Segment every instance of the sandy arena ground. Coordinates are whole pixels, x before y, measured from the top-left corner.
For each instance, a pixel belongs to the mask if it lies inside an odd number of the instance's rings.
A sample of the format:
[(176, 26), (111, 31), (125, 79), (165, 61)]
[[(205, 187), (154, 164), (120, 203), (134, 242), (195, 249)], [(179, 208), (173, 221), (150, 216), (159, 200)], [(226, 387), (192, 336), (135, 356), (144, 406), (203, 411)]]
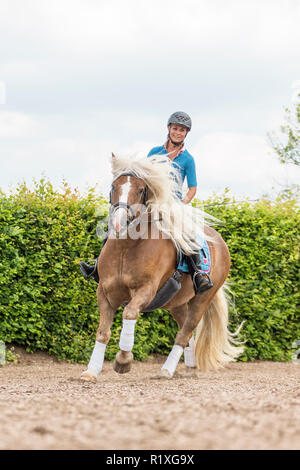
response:
[(232, 364), (225, 369), (189, 378), (183, 377), (184, 365), (180, 364), (173, 380), (156, 380), (152, 377), (161, 368), (163, 357), (144, 363), (134, 362), (131, 372), (120, 376), (113, 371), (111, 363), (106, 362), (96, 385), (77, 380), (85, 367), (78, 364), (60, 363), (45, 354), (32, 355), (22, 352), (19, 364), (0, 367), (0, 408), (1, 412), (0, 449), (187, 449), (300, 449), (300, 365), (289, 363), (257, 362)]

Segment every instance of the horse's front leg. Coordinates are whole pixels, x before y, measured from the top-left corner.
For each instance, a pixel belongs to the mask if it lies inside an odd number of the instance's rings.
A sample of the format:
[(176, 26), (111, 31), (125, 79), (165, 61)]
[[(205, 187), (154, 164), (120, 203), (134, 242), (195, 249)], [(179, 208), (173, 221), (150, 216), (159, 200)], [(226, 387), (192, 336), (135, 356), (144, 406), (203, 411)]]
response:
[(96, 335), (96, 340), (93, 352), (88, 365), (88, 369), (82, 373), (81, 380), (96, 382), (97, 376), (101, 372), (104, 360), (105, 350), (111, 336), (111, 327), (113, 320), (115, 311), (107, 300), (100, 283), (97, 291), (98, 300), (98, 304), (100, 313), (100, 320), (98, 329)]
[(130, 371), (133, 359), (132, 349), (134, 344), (134, 337), (135, 325), (142, 307), (144, 307), (149, 304), (155, 295), (152, 287), (148, 286), (134, 292), (132, 299), (124, 309), (123, 314), (123, 321), (119, 344), (120, 350), (117, 354), (113, 366), (114, 370), (119, 373), (126, 373)]

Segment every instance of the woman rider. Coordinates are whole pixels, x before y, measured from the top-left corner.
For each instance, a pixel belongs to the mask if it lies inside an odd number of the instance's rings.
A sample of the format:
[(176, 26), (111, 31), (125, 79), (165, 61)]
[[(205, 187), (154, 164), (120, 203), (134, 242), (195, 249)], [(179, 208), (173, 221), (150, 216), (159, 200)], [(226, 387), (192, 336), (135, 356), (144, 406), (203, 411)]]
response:
[[(195, 164), (194, 158), (192, 156), (184, 147), (184, 140), (186, 136), (191, 129), (192, 122), (190, 117), (185, 112), (175, 112), (170, 117), (167, 124), (168, 130), (168, 136), (167, 141), (163, 146), (155, 147), (149, 151), (148, 157), (158, 154), (161, 155), (166, 155), (173, 161), (173, 165), (179, 174), (179, 179), (177, 179), (180, 189), (177, 194), (184, 204), (188, 204), (192, 200), (196, 193), (197, 187), (197, 182)], [(186, 177), (189, 189), (184, 199), (182, 201), (182, 186)]]
[[(161, 155), (166, 155), (172, 160), (172, 164), (179, 175), (177, 179), (179, 189), (176, 195), (182, 200), (183, 204), (187, 204), (192, 200), (196, 193), (197, 189), (197, 182), (195, 162), (193, 156), (185, 149), (184, 140), (192, 126), (192, 122), (190, 116), (184, 112), (179, 111), (172, 114), (168, 120), (167, 126), (168, 128), (168, 135), (166, 143), (163, 146), (155, 147), (149, 151), (148, 157), (158, 154)], [(199, 253), (187, 256), (187, 261), (193, 280), (196, 294), (204, 291), (212, 286), (209, 276), (203, 276), (201, 269), (201, 259)], [(185, 178), (187, 179), (188, 191), (183, 199), (182, 197), (182, 188)]]
[[(172, 164), (177, 171), (179, 178), (177, 178), (179, 190), (176, 194), (181, 199), (183, 204), (187, 204), (192, 200), (196, 193), (197, 187), (197, 183), (195, 163), (194, 159), (190, 153), (185, 149), (184, 140), (190, 130), (192, 125), (191, 118), (184, 112), (179, 111), (172, 114), (169, 119), (167, 124), (168, 130), (168, 137), (166, 143), (162, 146), (155, 147), (150, 150), (148, 157), (155, 155), (167, 155), (173, 162)], [(212, 287), (212, 283), (201, 273), (201, 259), (198, 253), (189, 256), (187, 261), (193, 278), (195, 292), (198, 293), (202, 292), (208, 288)], [(86, 279), (92, 277), (99, 283), (97, 268), (97, 259), (95, 265), (90, 265), (84, 262), (80, 262), (80, 270)], [(182, 200), (182, 187), (185, 179), (187, 177), (188, 191)], [(103, 246), (107, 238), (107, 235), (103, 242)]]

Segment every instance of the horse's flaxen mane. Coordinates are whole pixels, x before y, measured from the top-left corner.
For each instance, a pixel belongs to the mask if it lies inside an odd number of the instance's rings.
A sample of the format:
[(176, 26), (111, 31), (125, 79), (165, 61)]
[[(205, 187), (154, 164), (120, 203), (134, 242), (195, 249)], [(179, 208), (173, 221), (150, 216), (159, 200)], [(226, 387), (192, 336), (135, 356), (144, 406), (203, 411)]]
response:
[(175, 170), (169, 157), (157, 155), (148, 158), (128, 157), (116, 157), (113, 155), (111, 160), (112, 166), (113, 178), (116, 179), (123, 173), (130, 172), (143, 180), (147, 184), (149, 191), (149, 197), (147, 203), (148, 211), (153, 215), (153, 219), (157, 221), (161, 218), (162, 222), (157, 222), (159, 230), (163, 233), (165, 237), (171, 238), (174, 243), (177, 250), (182, 250), (185, 254), (190, 254), (199, 250), (199, 243), (195, 238), (196, 234), (207, 239), (208, 237), (204, 235), (204, 220), (206, 225), (210, 225), (213, 218), (201, 210), (190, 205), (185, 205), (177, 198), (176, 193), (179, 189), (178, 184), (173, 176)]

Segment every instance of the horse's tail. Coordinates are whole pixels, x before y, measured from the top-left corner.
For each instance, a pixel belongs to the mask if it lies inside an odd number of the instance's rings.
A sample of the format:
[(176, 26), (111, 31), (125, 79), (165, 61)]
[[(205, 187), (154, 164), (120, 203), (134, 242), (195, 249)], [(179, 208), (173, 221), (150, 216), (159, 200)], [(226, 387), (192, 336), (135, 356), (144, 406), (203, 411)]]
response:
[(217, 292), (208, 308), (204, 314), (196, 330), (195, 358), (197, 367), (202, 371), (215, 370), (223, 366), (229, 362), (235, 361), (238, 356), (242, 353), (244, 349), (240, 342), (236, 338), (243, 324), (241, 324), (235, 333), (231, 333), (228, 329), (228, 301), (225, 292), (225, 283)]

